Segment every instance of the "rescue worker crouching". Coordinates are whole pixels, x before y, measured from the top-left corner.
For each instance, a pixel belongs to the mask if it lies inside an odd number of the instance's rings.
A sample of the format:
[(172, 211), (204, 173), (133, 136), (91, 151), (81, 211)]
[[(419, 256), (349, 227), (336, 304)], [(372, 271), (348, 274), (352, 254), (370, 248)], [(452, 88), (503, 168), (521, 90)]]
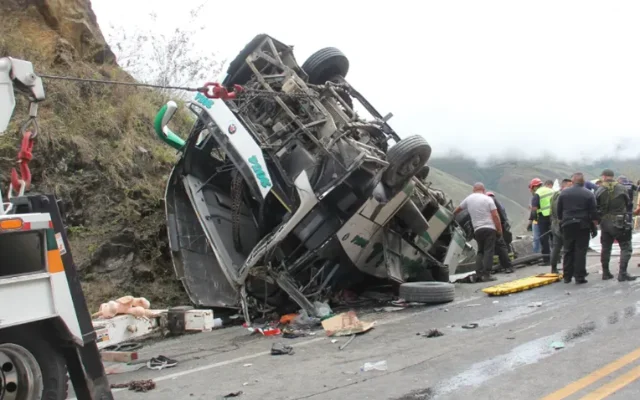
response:
[(493, 192), (486, 192), (486, 196), (490, 196), (496, 206), (502, 227), (502, 235), (497, 237), (495, 251), (498, 256), (500, 266), (504, 269), (505, 273), (513, 273), (514, 271), (509, 255), (509, 251), (512, 240), (512, 234), (510, 230), (510, 226), (506, 212), (506, 210), (498, 200)]
[(563, 249), (563, 235), (560, 226), (560, 221), (558, 217), (557, 210), (558, 199), (561, 191), (573, 185), (571, 179), (563, 179), (560, 190), (554, 193), (552, 197), (551, 229), (551, 234), (553, 238), (553, 243), (550, 260), (551, 266), (551, 273), (559, 273), (557, 266), (561, 258), (560, 256)]
[(609, 265), (613, 243), (617, 240), (621, 250), (618, 281), (634, 281), (637, 277), (630, 276), (627, 271), (628, 266), (632, 253), (632, 228), (630, 208), (631, 202), (627, 188), (614, 180), (614, 172), (606, 168), (602, 173), (602, 184), (596, 192), (596, 197), (601, 227), (601, 240), (602, 250), (601, 254), (602, 274), (602, 279), (606, 280), (614, 278), (609, 269)]
[(543, 258), (543, 263), (547, 266), (550, 262), (550, 250), (549, 235), (551, 228), (551, 202), (554, 191), (552, 190), (553, 182), (548, 179), (543, 186), (543, 182), (539, 178), (535, 178), (529, 183), (529, 188), (533, 195), (531, 205), (531, 212), (527, 229), (531, 231), (533, 222), (537, 221), (539, 228), (541, 251)]

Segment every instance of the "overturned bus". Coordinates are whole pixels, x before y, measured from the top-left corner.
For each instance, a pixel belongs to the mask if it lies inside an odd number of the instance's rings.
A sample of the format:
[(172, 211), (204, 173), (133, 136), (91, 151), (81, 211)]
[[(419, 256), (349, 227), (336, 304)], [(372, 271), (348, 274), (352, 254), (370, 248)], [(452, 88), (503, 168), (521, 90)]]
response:
[(247, 321), (254, 304), (280, 306), (292, 300), (311, 315), (317, 314), (313, 302), (327, 297), (330, 292), (373, 278), (397, 282), (432, 281), (448, 282), (450, 270), (454, 271), (468, 247), (465, 233), (454, 220), (453, 207), (443, 192), (432, 188), (428, 182), (430, 146), (421, 135), (400, 138), (387, 122), (391, 116), (382, 116), (346, 79), (350, 62), (338, 48), (322, 48), (299, 66), (290, 47), (265, 34), (256, 36), (230, 65), (222, 85), (211, 84), (188, 105), (196, 120), (185, 141), (167, 127), (178, 106), (171, 101), (156, 116), (155, 129), (161, 139), (181, 153), (166, 187), (166, 212), (169, 240), (176, 273), (195, 306), (242, 308)]

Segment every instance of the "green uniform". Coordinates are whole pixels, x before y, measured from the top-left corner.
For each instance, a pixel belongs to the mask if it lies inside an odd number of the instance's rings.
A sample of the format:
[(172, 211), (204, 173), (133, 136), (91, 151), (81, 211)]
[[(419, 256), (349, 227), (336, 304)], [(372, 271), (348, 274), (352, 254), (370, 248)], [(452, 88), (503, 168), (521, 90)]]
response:
[(630, 202), (627, 189), (622, 185), (614, 181), (606, 181), (600, 186), (596, 192), (596, 197), (599, 215), (601, 222), (601, 243), (602, 247), (601, 258), (603, 270), (608, 272), (612, 246), (616, 239), (619, 244), (621, 252), (620, 261), (620, 274), (626, 274), (628, 265), (632, 254), (632, 246), (631, 239), (632, 231), (630, 223), (630, 217), (627, 213), (627, 209)]
[(563, 250), (563, 235), (560, 228), (560, 222), (558, 218), (557, 211), (557, 205), (560, 191), (556, 191), (553, 195), (551, 199), (551, 233), (553, 240), (553, 245), (551, 251), (550, 263), (552, 268), (552, 272), (557, 272), (557, 264), (559, 263), (562, 250)]

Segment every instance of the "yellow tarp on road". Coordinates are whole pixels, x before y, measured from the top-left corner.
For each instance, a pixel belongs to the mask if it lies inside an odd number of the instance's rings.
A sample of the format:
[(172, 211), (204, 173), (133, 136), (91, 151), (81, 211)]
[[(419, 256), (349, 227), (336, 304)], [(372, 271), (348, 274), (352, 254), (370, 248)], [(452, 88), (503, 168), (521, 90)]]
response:
[(504, 283), (489, 287), (481, 290), (491, 296), (499, 296), (506, 295), (523, 291), (550, 284), (558, 281), (562, 278), (562, 274), (556, 274), (549, 273), (545, 274), (541, 274)]

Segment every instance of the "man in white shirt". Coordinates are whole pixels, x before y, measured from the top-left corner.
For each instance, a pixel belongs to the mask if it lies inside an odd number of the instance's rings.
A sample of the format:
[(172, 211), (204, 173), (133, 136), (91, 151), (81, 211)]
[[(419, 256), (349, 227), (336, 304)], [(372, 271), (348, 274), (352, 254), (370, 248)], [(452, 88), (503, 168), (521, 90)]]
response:
[(502, 227), (497, 208), (493, 200), (485, 194), (485, 186), (481, 183), (476, 183), (473, 187), (473, 193), (463, 200), (459, 206), (453, 211), (456, 215), (463, 210), (468, 210), (474, 229), (474, 236), (478, 246), (478, 270), (476, 272), (479, 282), (495, 281), (496, 279), (490, 275), (493, 264), (493, 260), (497, 238), (502, 235)]

